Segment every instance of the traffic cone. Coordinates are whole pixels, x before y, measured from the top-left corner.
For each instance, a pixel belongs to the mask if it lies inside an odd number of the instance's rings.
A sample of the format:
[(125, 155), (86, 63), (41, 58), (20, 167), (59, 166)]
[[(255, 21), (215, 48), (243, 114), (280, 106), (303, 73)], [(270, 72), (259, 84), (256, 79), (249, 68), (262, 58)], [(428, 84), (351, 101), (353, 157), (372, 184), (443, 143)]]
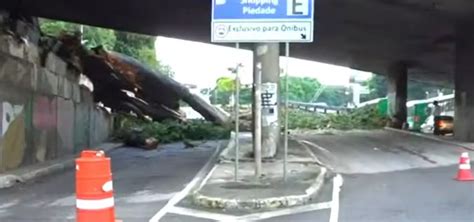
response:
[(472, 175), (470, 163), (469, 155), (467, 152), (463, 152), (460, 158), (459, 167), (459, 168), (456, 180), (461, 181), (474, 181), (474, 176)]
[(115, 216), (113, 190), (110, 158), (106, 157), (103, 151), (84, 150), (78, 159), (76, 159), (76, 207), (77, 213), (76, 222), (115, 222)]

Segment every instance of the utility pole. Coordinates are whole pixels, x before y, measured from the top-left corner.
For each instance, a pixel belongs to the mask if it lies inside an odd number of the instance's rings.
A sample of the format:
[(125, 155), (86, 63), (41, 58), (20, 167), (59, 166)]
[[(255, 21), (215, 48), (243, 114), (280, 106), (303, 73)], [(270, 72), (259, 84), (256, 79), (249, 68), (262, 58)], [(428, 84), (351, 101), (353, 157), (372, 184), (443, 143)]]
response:
[(279, 142), (280, 132), (278, 100), (279, 96), (278, 94), (280, 74), (279, 55), (279, 43), (256, 43), (254, 49), (254, 64), (261, 64), (261, 92), (262, 108), (261, 112), (262, 118), (261, 122), (262, 128), (262, 158), (271, 158), (275, 156)]

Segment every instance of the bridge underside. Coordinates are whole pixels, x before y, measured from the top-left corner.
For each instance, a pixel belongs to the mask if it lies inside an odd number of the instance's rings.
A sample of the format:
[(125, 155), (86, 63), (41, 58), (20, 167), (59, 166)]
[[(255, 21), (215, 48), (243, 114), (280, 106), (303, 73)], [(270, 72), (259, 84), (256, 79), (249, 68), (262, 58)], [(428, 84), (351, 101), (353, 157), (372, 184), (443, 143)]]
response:
[[(317, 0), (315, 6), (315, 42), (310, 44), (292, 44), (292, 56), (300, 58), (335, 64), (389, 76), (389, 97), (391, 114), (398, 128), (406, 119), (406, 86), (407, 78), (443, 83), (454, 84), (456, 91), (456, 134), (460, 139), (474, 141), (474, 131), (470, 120), (474, 119), (474, 90), (471, 86), (474, 65), (471, 58), (474, 53), (474, 33), (472, 29), (474, 22), (474, 3), (470, 0), (453, 0), (447, 1), (432, 0)], [(126, 0), (76, 1), (52, 0), (3, 0), (0, 7), (14, 13), (55, 19), (151, 35), (159, 35), (203, 42), (210, 42), (210, 2), (192, 0), (170, 1), (145, 0), (139, 1)]]
[[(474, 12), (474, 4), (467, 0), (440, 1), (436, 0), (396, 0), (392, 1), (380, 0), (317, 0), (315, 7), (315, 42), (311, 44), (294, 44), (291, 49), (295, 57), (330, 63), (383, 74), (391, 63), (402, 61), (407, 64), (410, 78), (448, 82), (452, 82), (454, 51), (455, 22)], [(204, 42), (210, 42), (210, 2), (190, 0), (170, 1), (143, 0), (138, 2), (129, 0), (74, 1), (52, 0), (39, 1), (35, 0), (7, 0), (1, 7), (31, 15), (80, 23), (152, 35), (160, 35)]]

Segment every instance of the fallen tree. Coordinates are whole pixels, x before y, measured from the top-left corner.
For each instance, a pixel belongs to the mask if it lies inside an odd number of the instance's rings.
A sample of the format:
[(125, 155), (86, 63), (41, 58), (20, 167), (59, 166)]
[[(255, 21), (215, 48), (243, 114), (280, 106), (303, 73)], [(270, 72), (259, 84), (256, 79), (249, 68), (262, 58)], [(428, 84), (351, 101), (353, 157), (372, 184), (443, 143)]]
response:
[(195, 110), (201, 114), (206, 120), (222, 125), (227, 123), (228, 119), (224, 113), (198, 96), (190, 92), (188, 88), (169, 77), (164, 75), (133, 58), (116, 52), (107, 51), (100, 46), (92, 49), (88, 49), (81, 44), (80, 35), (76, 35), (62, 34), (58, 39), (60, 43), (56, 53), (62, 57), (77, 65), (84, 75), (90, 79), (94, 86), (94, 95), (96, 102), (102, 102), (105, 106), (109, 107), (116, 112), (133, 112), (142, 118), (149, 117), (157, 121), (168, 119), (176, 119), (184, 121), (186, 116), (179, 111), (179, 101), (181, 100), (188, 104)]

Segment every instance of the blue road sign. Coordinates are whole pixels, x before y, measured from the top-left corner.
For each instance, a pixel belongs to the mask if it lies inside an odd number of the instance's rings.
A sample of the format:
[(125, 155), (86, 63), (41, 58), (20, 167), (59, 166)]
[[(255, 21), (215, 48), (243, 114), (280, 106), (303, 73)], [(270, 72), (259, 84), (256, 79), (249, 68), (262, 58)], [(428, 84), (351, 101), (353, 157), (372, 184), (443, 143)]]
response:
[(313, 24), (314, 0), (212, 0), (212, 42), (313, 42)]

